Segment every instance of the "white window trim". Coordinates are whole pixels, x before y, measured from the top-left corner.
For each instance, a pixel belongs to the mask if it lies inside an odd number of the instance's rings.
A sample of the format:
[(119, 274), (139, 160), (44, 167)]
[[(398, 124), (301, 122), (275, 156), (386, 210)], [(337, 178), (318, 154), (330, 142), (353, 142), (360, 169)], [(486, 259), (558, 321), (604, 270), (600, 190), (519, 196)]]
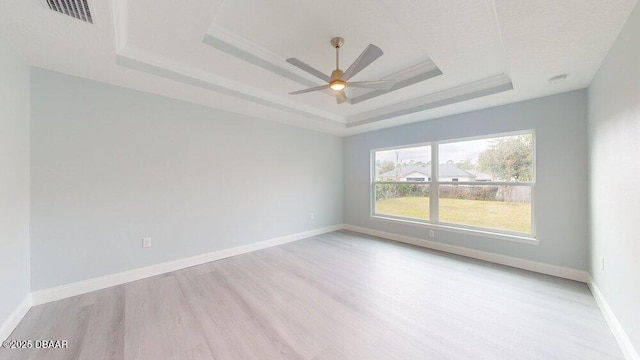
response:
[(434, 230), (438, 230), (469, 235), (474, 235), (524, 244), (533, 245), (539, 245), (540, 241), (537, 238), (524, 235), (519, 233), (495, 232), (490, 229), (483, 228), (469, 227), (462, 225), (435, 224), (417, 219), (413, 219), (400, 217), (394, 217), (390, 215), (371, 214), (371, 219), (379, 221), (398, 223)]
[[(370, 154), (370, 218), (376, 220), (387, 221), (458, 233), (475, 235), (526, 244), (535, 245), (539, 244), (536, 234), (535, 197), (536, 171), (536, 135), (534, 129), (485, 135), (480, 136), (460, 138), (382, 148), (371, 149)], [(522, 233), (505, 230), (486, 228), (468, 225), (448, 223), (439, 221), (439, 196), (429, 196), (430, 216), (429, 221), (375, 213), (375, 184), (407, 184), (407, 182), (389, 181), (376, 182), (375, 153), (381, 151), (410, 148), (430, 145), (431, 157), (431, 181), (415, 182), (409, 182), (414, 185), (429, 185), (429, 192), (438, 194), (440, 185), (521, 186), (531, 187), (531, 233)], [(439, 145), (458, 142), (511, 136), (524, 135), (533, 135), (533, 182), (492, 182), (476, 181), (470, 182), (436, 181), (439, 177)]]

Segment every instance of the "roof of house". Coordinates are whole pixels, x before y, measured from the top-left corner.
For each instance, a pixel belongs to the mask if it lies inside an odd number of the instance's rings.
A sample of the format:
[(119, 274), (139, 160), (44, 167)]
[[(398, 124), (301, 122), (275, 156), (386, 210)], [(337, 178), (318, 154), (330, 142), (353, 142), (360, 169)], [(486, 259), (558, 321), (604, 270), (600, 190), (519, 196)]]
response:
[[(476, 177), (472, 174), (463, 170), (452, 164), (439, 164), (439, 173), (440, 177), (449, 177), (453, 178), (460, 177), (465, 177), (474, 178)], [(420, 165), (410, 165), (401, 167), (400, 176), (402, 178), (414, 173), (418, 173), (423, 174), (427, 177), (431, 177), (431, 166), (429, 165), (424, 166)], [(395, 178), (397, 173), (395, 169), (388, 172), (378, 175), (379, 178)]]
[(490, 174), (481, 172), (477, 170), (466, 170), (466, 171), (475, 176), (476, 181), (491, 181), (493, 180), (493, 176)]

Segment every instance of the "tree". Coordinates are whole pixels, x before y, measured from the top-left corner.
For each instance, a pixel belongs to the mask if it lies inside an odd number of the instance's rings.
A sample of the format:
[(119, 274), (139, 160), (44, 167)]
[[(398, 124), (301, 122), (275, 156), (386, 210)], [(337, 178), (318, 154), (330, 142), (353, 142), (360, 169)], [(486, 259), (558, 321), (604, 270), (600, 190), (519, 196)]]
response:
[(446, 164), (454, 165), (458, 168), (462, 170), (471, 170), (475, 169), (475, 163), (474, 165), (472, 159), (468, 158), (464, 160), (456, 162), (453, 160), (448, 160), (447, 159)]
[(494, 140), (488, 149), (482, 152), (479, 157), (478, 165), (481, 171), (490, 173), (498, 179), (505, 181), (531, 181), (533, 176), (533, 161), (532, 157), (533, 151), (532, 135), (518, 135)]
[(468, 158), (467, 159), (455, 163), (455, 164), (459, 169), (464, 170), (474, 170), (475, 168), (475, 163), (474, 165), (472, 159)]
[(420, 160), (411, 159), (413, 160), (411, 160), (407, 162), (404, 162), (400, 165), (405, 166), (424, 166), (427, 164)]
[(396, 166), (394, 162), (388, 160), (380, 161), (379, 159), (376, 163), (377, 175), (383, 174), (393, 170), (397, 167)]

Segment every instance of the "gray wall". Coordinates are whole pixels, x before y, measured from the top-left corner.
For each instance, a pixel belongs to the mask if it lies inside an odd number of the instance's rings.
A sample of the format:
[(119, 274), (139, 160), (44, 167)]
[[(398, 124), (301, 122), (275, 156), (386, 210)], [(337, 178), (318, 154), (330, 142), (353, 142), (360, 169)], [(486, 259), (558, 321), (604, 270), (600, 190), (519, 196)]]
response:
[[(640, 254), (640, 228), (638, 222), (640, 211), (640, 7), (636, 6), (588, 90), (589, 110), (591, 232), (590, 250), (591, 256), (590, 272), (637, 350), (640, 351)], [(605, 257), (605, 271), (601, 270), (600, 257)]]
[(23, 62), (20, 57), (0, 42), (0, 285), (0, 325), (4, 323), (9, 316), (28, 295), (30, 291), (29, 228), (29, 136), (30, 94), (29, 65)]
[[(268, 122), (36, 68), (32, 72), (32, 213), (31, 224), (32, 246), (32, 288), (36, 290), (204, 253), (342, 223), (343, 144), (341, 138)], [(152, 237), (153, 248), (141, 249), (142, 237)]]
[(559, 95), (448, 117), (378, 131), (349, 137), (345, 141), (345, 194), (344, 209), (345, 223), (410, 236), (427, 239), (428, 230), (424, 227), (372, 219), (369, 214), (370, 194), (369, 190), (370, 164), (370, 150), (377, 148), (529, 129), (536, 130), (537, 182), (535, 192), (535, 212), (538, 245), (521, 244), (502, 240), (437, 230), (435, 238), (430, 240), (577, 269), (586, 269), (588, 260), (587, 247), (588, 235), (586, 99), (585, 91), (576, 91)]

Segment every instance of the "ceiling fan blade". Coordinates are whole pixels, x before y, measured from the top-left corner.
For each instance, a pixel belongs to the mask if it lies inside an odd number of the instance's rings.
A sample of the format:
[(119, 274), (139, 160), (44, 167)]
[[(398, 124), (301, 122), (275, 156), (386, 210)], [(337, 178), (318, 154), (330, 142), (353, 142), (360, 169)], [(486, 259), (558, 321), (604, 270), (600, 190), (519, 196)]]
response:
[(381, 56), (383, 55), (382, 50), (373, 44), (369, 44), (361, 54), (354, 62), (344, 73), (342, 80), (346, 81), (361, 71)]
[(327, 75), (318, 70), (303, 62), (295, 58), (289, 58), (285, 61), (313, 75), (321, 79), (327, 83), (331, 81), (331, 78)]
[(346, 102), (350, 102), (344, 90), (340, 90), (342, 91), (337, 91), (335, 92), (336, 96), (337, 104), (340, 104)]
[(390, 80), (381, 80), (379, 81), (373, 81), (351, 82), (347, 82), (347, 86), (351, 87), (360, 88), (368, 88), (375, 89), (388, 90), (392, 88), (396, 81)]
[(312, 92), (317, 91), (324, 90), (329, 88), (329, 84), (325, 85), (309, 88), (292, 92), (288, 93), (291, 95), (294, 95)]

